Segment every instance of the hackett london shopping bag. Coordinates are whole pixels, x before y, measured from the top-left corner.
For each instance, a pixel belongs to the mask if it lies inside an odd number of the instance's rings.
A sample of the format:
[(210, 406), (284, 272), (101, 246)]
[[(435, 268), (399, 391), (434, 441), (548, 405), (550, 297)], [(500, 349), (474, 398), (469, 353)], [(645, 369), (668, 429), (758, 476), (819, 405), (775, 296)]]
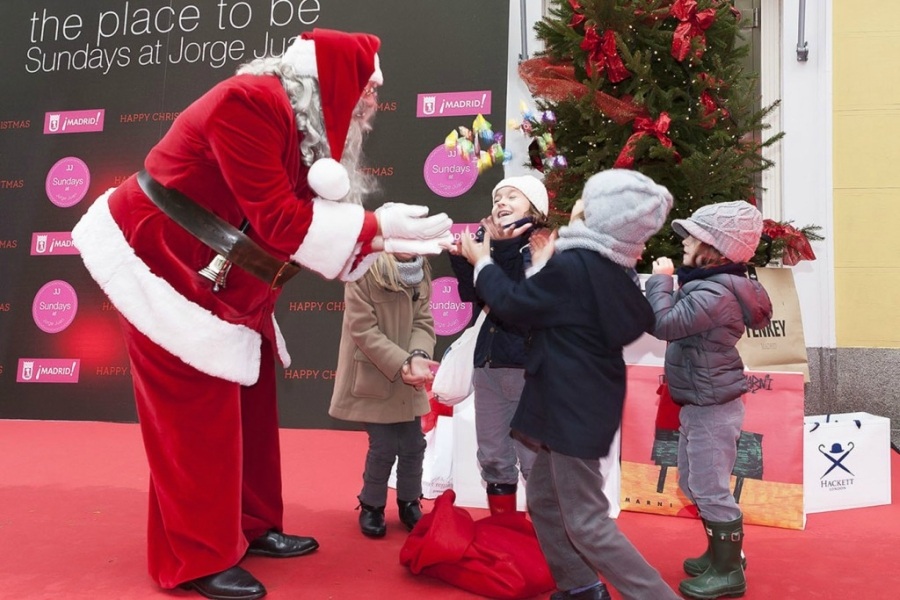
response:
[(842, 414), (807, 416), (804, 423), (804, 493), (806, 512), (812, 513), (887, 504), (891, 504), (890, 419), (862, 412)]
[(749, 276), (754, 277), (764, 286), (772, 302), (773, 313), (770, 325), (763, 329), (757, 330), (748, 329), (736, 346), (747, 369), (762, 371), (800, 372), (804, 374), (804, 381), (809, 381), (808, 362), (799, 301), (792, 270), (788, 268), (750, 268)]
[[(737, 460), (731, 476), (731, 490), (743, 512), (745, 523), (797, 529), (805, 527), (803, 504), (803, 375), (798, 373), (746, 371), (750, 391), (742, 399), (745, 405), (745, 417), (738, 445)], [(620, 510), (689, 517), (697, 517), (696, 508), (678, 488), (677, 448), (679, 438), (677, 413), (680, 409), (666, 396), (662, 378), (663, 370), (660, 366), (629, 365), (627, 395), (624, 409), (622, 429)]]

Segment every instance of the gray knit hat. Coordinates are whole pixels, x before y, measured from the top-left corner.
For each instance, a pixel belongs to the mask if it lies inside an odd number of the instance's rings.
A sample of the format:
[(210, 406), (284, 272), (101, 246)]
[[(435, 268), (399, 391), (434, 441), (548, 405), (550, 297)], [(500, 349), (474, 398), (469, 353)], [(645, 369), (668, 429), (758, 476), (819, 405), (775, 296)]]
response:
[(672, 222), (673, 229), (682, 238), (690, 236), (715, 248), (726, 258), (736, 263), (745, 263), (755, 255), (763, 228), (763, 218), (758, 209), (745, 201), (739, 200), (706, 205), (697, 210), (687, 219), (677, 219)]
[(589, 178), (584, 187), (582, 197), (584, 204), (584, 222), (587, 228), (604, 249), (602, 253), (622, 266), (633, 267), (642, 254), (646, 241), (661, 229), (672, 206), (673, 198), (667, 189), (639, 172), (626, 169), (610, 169), (596, 174)]

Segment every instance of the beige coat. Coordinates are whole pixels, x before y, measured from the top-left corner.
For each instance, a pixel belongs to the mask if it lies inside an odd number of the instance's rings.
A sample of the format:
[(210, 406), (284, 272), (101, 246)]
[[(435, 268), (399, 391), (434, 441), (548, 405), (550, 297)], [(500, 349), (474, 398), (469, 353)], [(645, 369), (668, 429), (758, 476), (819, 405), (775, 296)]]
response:
[[(335, 384), (329, 412), (331, 416), (343, 420), (386, 424), (410, 421), (431, 411), (426, 393), (404, 383), (400, 376), (400, 370), (412, 350), (419, 349), (433, 356), (435, 341), (434, 324), (430, 306), (431, 282), (427, 277), (415, 288), (409, 288), (399, 292), (389, 291), (375, 283), (370, 272), (363, 279), (345, 285), (345, 306)], [(415, 302), (412, 298), (417, 288), (419, 296)]]

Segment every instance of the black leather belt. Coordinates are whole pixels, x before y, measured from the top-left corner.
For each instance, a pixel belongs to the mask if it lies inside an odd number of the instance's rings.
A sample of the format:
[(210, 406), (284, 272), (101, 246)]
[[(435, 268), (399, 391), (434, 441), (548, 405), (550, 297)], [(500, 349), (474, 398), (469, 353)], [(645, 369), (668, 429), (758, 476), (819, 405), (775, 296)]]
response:
[(281, 261), (269, 254), (240, 230), (198, 204), (180, 192), (163, 186), (149, 175), (144, 169), (136, 174), (140, 187), (159, 209), (201, 242), (229, 261), (251, 274), (269, 284), (272, 289), (279, 288), (302, 269), (294, 263)]

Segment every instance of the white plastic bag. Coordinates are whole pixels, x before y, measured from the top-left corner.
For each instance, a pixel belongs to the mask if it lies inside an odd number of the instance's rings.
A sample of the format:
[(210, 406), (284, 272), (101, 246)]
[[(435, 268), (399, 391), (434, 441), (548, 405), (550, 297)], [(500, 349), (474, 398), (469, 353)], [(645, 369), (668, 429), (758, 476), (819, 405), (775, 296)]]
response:
[(454, 406), (469, 396), (473, 391), (474, 357), (475, 347), (478, 335), (487, 313), (482, 311), (473, 325), (465, 330), (456, 341), (451, 344), (444, 353), (432, 384), (432, 392), (435, 399), (442, 404), (449, 406)]

